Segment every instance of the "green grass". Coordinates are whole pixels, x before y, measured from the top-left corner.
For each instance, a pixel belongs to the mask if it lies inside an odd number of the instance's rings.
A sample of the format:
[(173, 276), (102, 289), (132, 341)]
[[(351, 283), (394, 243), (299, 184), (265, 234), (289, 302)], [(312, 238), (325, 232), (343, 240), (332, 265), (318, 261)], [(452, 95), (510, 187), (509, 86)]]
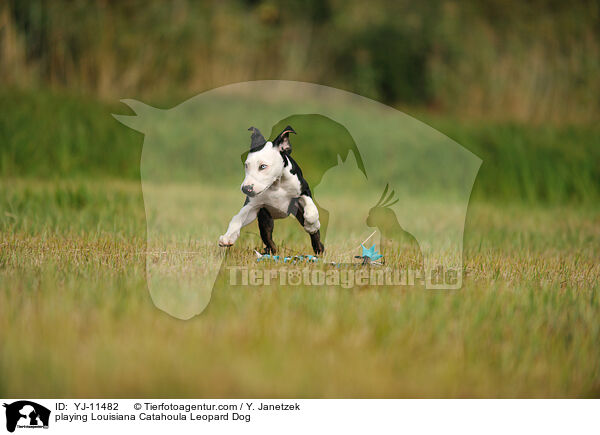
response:
[[(592, 203), (579, 206), (514, 204), (501, 206), (478, 199), (471, 204), (465, 231), (465, 283), (459, 291), (426, 291), (421, 288), (390, 289), (366, 286), (350, 289), (331, 287), (226, 287), (220, 279), (207, 310), (190, 321), (177, 320), (156, 309), (150, 299), (145, 280), (145, 215), (138, 181), (54, 181), (27, 179), (4, 179), (0, 193), (0, 396), (11, 397), (266, 397), (598, 397), (600, 393), (600, 332), (599, 267), (600, 226), (598, 206)], [(276, 243), (291, 246), (307, 238), (294, 222), (276, 223)], [(229, 252), (235, 260), (253, 264), (250, 247), (260, 247), (253, 235)], [(225, 225), (231, 214), (226, 211), (215, 217)], [(255, 223), (248, 231), (256, 233)]]
[[(139, 179), (139, 164), (144, 136), (118, 123), (110, 113), (132, 114), (124, 105), (99, 103), (85, 99), (40, 91), (36, 93), (1, 89), (0, 94), (0, 106), (5, 108), (0, 119), (0, 177), (11, 178), (23, 176), (50, 179), (105, 176), (133, 180)], [(600, 199), (600, 128), (596, 125), (534, 126), (506, 123), (476, 122), (459, 122), (426, 114), (419, 117), (483, 159), (473, 192), (474, 197), (488, 200), (507, 202), (519, 201), (533, 204), (592, 203)], [(312, 149), (301, 156), (304, 168), (318, 168), (332, 148), (318, 139), (322, 134), (315, 132), (315, 141), (307, 143)], [(227, 120), (220, 121), (212, 119), (210, 133), (214, 143), (229, 147), (240, 146), (225, 140), (219, 141), (219, 133), (225, 138), (230, 137)], [(193, 140), (188, 145), (194, 149), (178, 149), (179, 153), (202, 160), (198, 153), (197, 141)], [(202, 149), (205, 154), (218, 158), (219, 149)], [(332, 125), (324, 125), (325, 134), (333, 134)], [(295, 141), (307, 140), (305, 131), (304, 137), (298, 136)], [(225, 175), (238, 179), (238, 172)], [(210, 166), (202, 170), (212, 175)], [(361, 121), (360, 114), (356, 114), (356, 123)]]

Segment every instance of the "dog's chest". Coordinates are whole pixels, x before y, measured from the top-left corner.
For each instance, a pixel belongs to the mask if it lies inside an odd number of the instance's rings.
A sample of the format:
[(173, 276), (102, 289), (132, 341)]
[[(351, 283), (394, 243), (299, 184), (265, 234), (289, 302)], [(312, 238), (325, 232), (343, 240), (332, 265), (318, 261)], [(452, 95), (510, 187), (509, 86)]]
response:
[(291, 174), (289, 176), (283, 177), (275, 183), (264, 193), (263, 202), (266, 207), (274, 219), (285, 218), (288, 214), (290, 203), (292, 200), (299, 197), (301, 193), (301, 184), (297, 177)]

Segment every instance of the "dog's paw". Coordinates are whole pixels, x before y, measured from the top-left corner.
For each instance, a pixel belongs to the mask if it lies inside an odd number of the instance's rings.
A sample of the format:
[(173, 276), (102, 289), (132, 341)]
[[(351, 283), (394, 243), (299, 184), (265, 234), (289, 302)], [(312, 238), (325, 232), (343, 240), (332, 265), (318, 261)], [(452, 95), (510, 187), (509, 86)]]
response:
[(305, 220), (304, 228), (309, 234), (313, 234), (317, 232), (320, 228), (320, 224), (319, 220), (316, 220), (316, 222), (312, 222)]
[(307, 205), (304, 211), (304, 228), (309, 234), (313, 234), (320, 229), (320, 224), (318, 210), (314, 205), (310, 206)]
[(325, 249), (323, 244), (321, 243), (319, 248), (317, 252), (316, 251), (316, 255), (319, 255), (324, 253)]
[(229, 247), (233, 245), (235, 240), (232, 238), (226, 235), (221, 235), (218, 242), (219, 246), (224, 247)]
[(316, 256), (317, 255), (323, 254), (324, 250), (324, 246), (319, 240), (318, 244), (313, 245), (313, 248)]

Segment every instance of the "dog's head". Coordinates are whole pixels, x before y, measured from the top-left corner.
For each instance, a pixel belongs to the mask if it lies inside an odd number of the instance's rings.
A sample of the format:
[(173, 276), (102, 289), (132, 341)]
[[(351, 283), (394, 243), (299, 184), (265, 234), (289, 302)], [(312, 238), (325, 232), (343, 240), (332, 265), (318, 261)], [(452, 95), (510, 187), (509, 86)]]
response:
[(252, 132), (251, 143), (251, 147), (245, 162), (245, 177), (241, 187), (242, 192), (250, 197), (258, 195), (270, 187), (275, 181), (281, 177), (286, 161), (285, 155), (291, 154), (291, 145), (289, 141), (289, 133), (295, 133), (291, 126), (287, 126), (272, 142), (265, 139), (257, 128), (251, 127), (248, 129)]

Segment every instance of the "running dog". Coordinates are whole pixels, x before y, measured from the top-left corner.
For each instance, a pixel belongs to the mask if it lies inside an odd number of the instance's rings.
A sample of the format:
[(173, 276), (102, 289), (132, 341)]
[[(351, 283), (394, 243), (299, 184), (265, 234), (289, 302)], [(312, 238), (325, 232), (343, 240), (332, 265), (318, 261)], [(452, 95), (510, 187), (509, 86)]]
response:
[(291, 126), (287, 126), (272, 142), (265, 139), (258, 129), (250, 127), (248, 131), (252, 131), (250, 151), (245, 162), (245, 177), (240, 189), (246, 196), (245, 202), (238, 214), (233, 217), (225, 234), (219, 237), (219, 245), (223, 247), (231, 247), (239, 237), (241, 228), (258, 219), (260, 234), (265, 247), (265, 253), (274, 254), (277, 249), (272, 239), (274, 220), (294, 215), (310, 236), (312, 246), (315, 254), (322, 254), (324, 247), (320, 240), (320, 230), (319, 214), (307, 182), (303, 177), (300, 167), (290, 156), (292, 150), (289, 137), (290, 133), (297, 134)]

